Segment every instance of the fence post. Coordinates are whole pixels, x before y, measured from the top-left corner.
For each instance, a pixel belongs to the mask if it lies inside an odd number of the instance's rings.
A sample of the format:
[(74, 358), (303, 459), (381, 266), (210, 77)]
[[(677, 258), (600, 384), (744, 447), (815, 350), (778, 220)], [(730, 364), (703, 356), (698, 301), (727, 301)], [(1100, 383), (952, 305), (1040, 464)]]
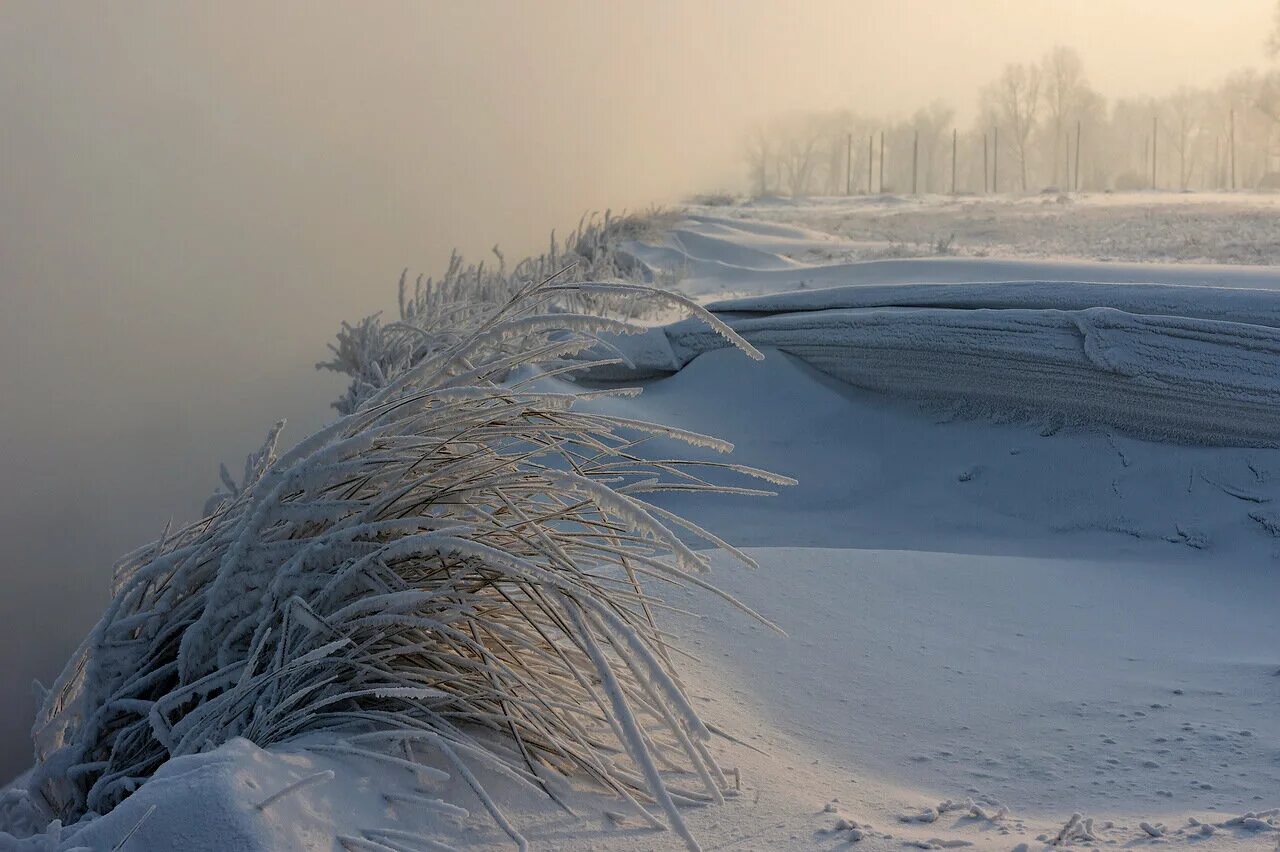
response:
[(1157, 181), (1157, 134), (1158, 132), (1157, 117), (1153, 115), (1152, 126), (1152, 142), (1151, 146), (1152, 160), (1151, 166), (1152, 170), (1151, 175), (1151, 189), (1155, 190)]
[(1064, 135), (1065, 149), (1064, 178), (1063, 185), (1059, 190), (1065, 192), (1069, 191), (1071, 187), (1071, 152), (1070, 135), (1067, 131)]
[(1236, 187), (1236, 144), (1234, 114), (1234, 107), (1229, 112), (1230, 120), (1229, 133), (1230, 152), (1230, 188), (1233, 192)]
[(1223, 181), (1223, 172), (1221, 156), (1221, 144), (1222, 140), (1221, 136), (1215, 135), (1215, 144), (1212, 177), (1212, 181), (1207, 188), (1216, 189), (1220, 189)]
[(873, 145), (874, 135), (873, 133), (868, 136), (868, 158), (867, 171), (868, 175), (867, 190), (868, 195), (872, 194), (873, 189), (872, 178), (873, 173), (874, 151)]
[(1077, 193), (1080, 187), (1080, 157), (1081, 135), (1081, 120), (1077, 119), (1076, 136), (1075, 165), (1075, 173), (1074, 188)]
[(988, 191), (989, 182), (988, 181), (988, 134), (984, 132), (983, 137), (983, 194), (985, 195)]
[(957, 152), (958, 130), (953, 127), (953, 135), (951, 181), (951, 194), (956, 196), (957, 190)]
[(993, 129), (992, 171), (992, 193), (998, 193), (998, 124)]
[(885, 135), (883, 129), (880, 133), (880, 153), (878, 182), (880, 194), (884, 192), (884, 173), (885, 151)]
[(919, 133), (916, 129), (913, 139), (912, 179), (912, 195), (918, 194), (918, 149)]
[(846, 177), (846, 196), (851, 196), (851, 177), (852, 155), (852, 134), (849, 133), (847, 139)]

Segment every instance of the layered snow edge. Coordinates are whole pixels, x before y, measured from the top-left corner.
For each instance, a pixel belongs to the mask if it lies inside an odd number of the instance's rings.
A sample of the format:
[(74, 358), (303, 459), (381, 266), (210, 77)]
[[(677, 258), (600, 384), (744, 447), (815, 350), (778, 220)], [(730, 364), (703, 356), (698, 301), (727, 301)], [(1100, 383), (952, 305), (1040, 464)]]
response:
[[(1280, 292), (1220, 287), (1039, 281), (968, 284), (867, 285), (794, 292), (714, 303), (710, 308), (753, 345), (781, 350), (850, 385), (955, 408), (958, 412), (1001, 419), (1030, 417), (1052, 425), (1099, 425), (1148, 439), (1223, 446), (1277, 446), (1280, 434)], [(615, 341), (632, 363), (596, 369), (589, 377), (605, 381), (650, 378), (676, 372), (702, 353), (724, 347), (723, 339), (694, 323), (681, 322), (655, 329), (637, 339)]]

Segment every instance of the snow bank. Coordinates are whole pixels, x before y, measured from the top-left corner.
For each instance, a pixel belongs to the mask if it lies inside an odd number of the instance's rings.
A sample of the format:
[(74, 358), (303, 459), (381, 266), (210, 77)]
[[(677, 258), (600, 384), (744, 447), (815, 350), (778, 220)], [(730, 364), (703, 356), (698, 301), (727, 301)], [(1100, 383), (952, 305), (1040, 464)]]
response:
[[(693, 430), (718, 434), (733, 442), (738, 459), (796, 477), (800, 483), (768, 501), (728, 495), (711, 500), (677, 494), (665, 495), (663, 505), (740, 543), (758, 546), (804, 545), (1048, 556), (1066, 554), (1114, 555), (1121, 553), (1163, 560), (1193, 555), (1211, 566), (1222, 560), (1265, 566), (1280, 549), (1280, 450), (1180, 444), (1139, 440), (1107, 429), (1064, 429), (1008, 418), (1003, 422), (921, 410), (918, 404), (892, 395), (857, 388), (823, 374), (797, 357), (766, 349), (766, 360), (754, 365), (725, 350), (705, 353), (665, 380), (650, 382), (639, 399), (596, 399), (591, 406), (627, 417), (651, 416)], [(659, 441), (638, 449), (658, 459), (676, 449)]]
[(1205, 319), (1280, 327), (1280, 290), (1179, 284), (1097, 281), (1024, 281), (921, 283), (900, 285), (868, 284), (799, 290), (717, 301), (707, 306), (714, 311), (730, 314), (770, 314), (839, 309), (907, 307), (955, 309), (1011, 309), (1077, 311), (1097, 307), (1107, 307), (1133, 314)]
[[(672, 228), (657, 245), (631, 244), (627, 250), (653, 268), (680, 271), (685, 292), (747, 294), (710, 303), (708, 307), (754, 344), (784, 351), (849, 384), (988, 418), (1033, 420), (1054, 429), (1072, 425), (1106, 429), (1155, 440), (1225, 446), (1275, 446), (1280, 437), (1280, 270), (1274, 268), (945, 257), (849, 262), (850, 241), (780, 221), (760, 221), (741, 209), (737, 216), (692, 214)], [(671, 375), (700, 355), (725, 344), (705, 328), (686, 321), (618, 343), (631, 364), (601, 366), (589, 375), (599, 381), (626, 381)]]
[[(947, 254), (948, 230), (923, 232), (904, 244), (876, 230), (853, 237), (838, 236), (779, 222), (764, 222), (754, 219), (692, 215), (677, 223), (657, 242), (631, 241), (621, 245), (655, 274), (678, 275), (683, 292), (709, 298), (855, 285), (944, 284), (1021, 281), (1128, 282), (1258, 289), (1280, 288), (1280, 268), (1274, 266), (1201, 263), (1102, 262), (1080, 258), (1099, 257), (1098, 237), (1066, 234), (1068, 251), (1032, 257), (1017, 256), (1017, 245), (1004, 246), (977, 257)], [(1274, 239), (1274, 214), (1266, 212), (1260, 220), (1260, 232), (1253, 244)], [(1148, 235), (1153, 229), (1149, 222), (1145, 226)], [(1248, 262), (1257, 263), (1256, 252)]]
[[(1001, 418), (1020, 416), (1056, 424), (1104, 427), (1152, 439), (1212, 445), (1275, 446), (1280, 436), (1280, 294), (1264, 290), (1065, 282), (1013, 282), (1003, 283), (850, 287), (740, 299), (712, 305), (716, 312), (753, 345), (782, 350), (849, 384), (913, 399), (963, 407), (967, 412)], [(636, 377), (676, 371), (701, 354), (725, 345), (715, 334), (689, 323), (678, 323), (647, 334), (631, 352)], [(615, 368), (595, 374), (600, 379), (625, 379), (629, 371)]]
[(713, 216), (746, 233), (756, 226), (818, 230), (824, 236), (835, 260), (924, 257), (942, 254), (980, 258), (1072, 258), (1110, 261), (1254, 265), (1280, 263), (1280, 245), (1276, 230), (1277, 195), (1265, 193), (1197, 193), (1139, 192), (1131, 193), (1072, 193), (1070, 197), (921, 195), (912, 197), (856, 196), (742, 203), (691, 209), (695, 214)]

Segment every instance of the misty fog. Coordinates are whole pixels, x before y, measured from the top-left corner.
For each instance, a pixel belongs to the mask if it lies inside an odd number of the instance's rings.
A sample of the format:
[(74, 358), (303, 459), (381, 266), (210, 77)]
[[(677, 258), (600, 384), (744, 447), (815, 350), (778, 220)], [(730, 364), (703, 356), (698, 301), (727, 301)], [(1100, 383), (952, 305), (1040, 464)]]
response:
[[(675, 201), (694, 191), (750, 189), (749, 129), (788, 111), (849, 110), (901, 122), (931, 102), (945, 103), (964, 133), (978, 120), (980, 90), (1009, 62), (1036, 62), (1057, 43), (1078, 51), (1094, 90), (1109, 98), (1167, 95), (1186, 85), (1208, 85), (1241, 68), (1265, 63), (1261, 34), (1270, 26), (1270, 0), (1035, 4), (989, 1), (953, 4), (884, 2), (855, 3), (323, 3), (6, 3), (0, 6), (0, 478), (0, 577), (0, 690), (25, 697), (33, 677), (48, 683), (102, 610), (114, 558), (194, 515), (216, 484), (221, 460), (234, 469), (277, 418), (288, 417), (287, 444), (324, 422), (343, 382), (313, 369), (339, 323), (391, 306), (401, 268), (436, 272), (454, 246), (475, 257), (499, 242), (509, 257), (520, 257), (589, 211)], [(0, 776), (10, 776), (30, 761), (31, 698), (9, 698), (0, 721)]]

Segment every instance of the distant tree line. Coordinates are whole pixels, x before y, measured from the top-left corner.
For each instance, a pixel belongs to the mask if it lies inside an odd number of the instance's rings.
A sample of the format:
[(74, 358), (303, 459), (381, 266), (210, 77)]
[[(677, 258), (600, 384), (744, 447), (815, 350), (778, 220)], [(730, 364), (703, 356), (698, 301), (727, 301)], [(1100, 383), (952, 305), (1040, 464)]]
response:
[[(1012, 63), (979, 92), (977, 119), (968, 129), (956, 126), (954, 109), (938, 100), (899, 120), (864, 114), (852, 109), (783, 113), (750, 129), (745, 144), (752, 194), (794, 196), (872, 192), (1032, 192), (1046, 189), (1094, 191), (1110, 189), (1280, 189), (1280, 69), (1239, 71), (1212, 88), (1183, 87), (1163, 97), (1120, 98), (1110, 102), (1091, 86), (1077, 51), (1059, 45), (1036, 63)], [(1277, 6), (1277, 29), (1267, 44), (1272, 56), (1280, 55), (1280, 10)]]

